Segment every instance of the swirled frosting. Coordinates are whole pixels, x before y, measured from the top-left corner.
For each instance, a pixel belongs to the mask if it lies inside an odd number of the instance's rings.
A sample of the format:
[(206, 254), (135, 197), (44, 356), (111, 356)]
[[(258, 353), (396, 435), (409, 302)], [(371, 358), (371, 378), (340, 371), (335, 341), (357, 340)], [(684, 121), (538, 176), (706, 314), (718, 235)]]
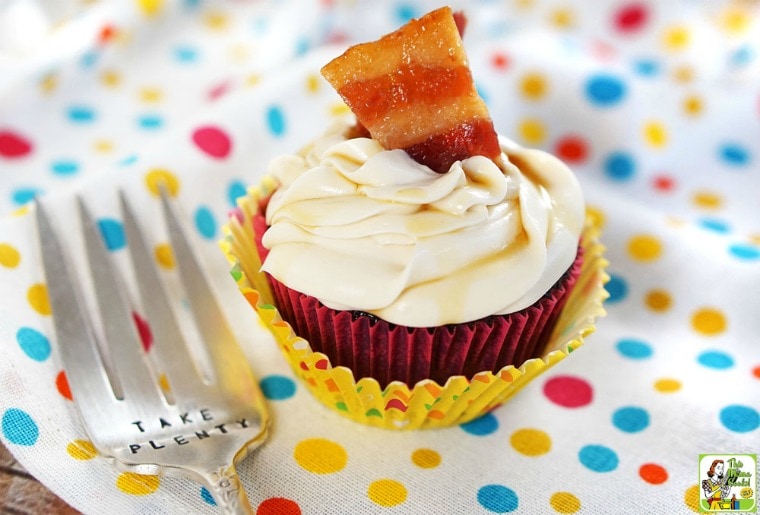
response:
[(584, 220), (584, 205), (581, 190), (572, 172), (559, 160), (545, 152), (523, 148), (505, 138), (499, 138), (503, 153), (499, 164), (479, 155), (454, 163), (447, 173), (439, 174), (413, 160), (402, 150), (385, 150), (369, 138), (347, 138), (347, 125), (336, 125), (296, 155), (282, 156), (271, 161), (269, 172), (280, 184), (266, 208), (267, 229), (261, 243), (270, 250), (262, 269), (290, 288), (315, 297), (331, 309), (365, 311), (392, 323), (419, 328), (466, 322), (494, 314), (510, 314), (534, 303), (560, 278), (574, 261)]

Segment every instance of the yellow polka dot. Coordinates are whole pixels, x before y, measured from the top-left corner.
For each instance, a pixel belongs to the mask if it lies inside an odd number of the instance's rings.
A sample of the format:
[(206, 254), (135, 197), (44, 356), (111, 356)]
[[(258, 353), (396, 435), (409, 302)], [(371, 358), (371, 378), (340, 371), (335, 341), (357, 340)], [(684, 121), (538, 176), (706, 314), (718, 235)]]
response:
[(168, 269), (173, 269), (175, 266), (175, 262), (173, 252), (171, 246), (167, 243), (161, 243), (156, 246), (154, 250), (154, 257), (161, 267)]
[(643, 128), (643, 134), (645, 142), (652, 147), (657, 148), (661, 148), (667, 145), (669, 137), (667, 129), (661, 122), (651, 121), (645, 124)]
[(95, 152), (102, 153), (108, 153), (112, 152), (114, 148), (114, 144), (110, 140), (106, 140), (97, 140), (93, 142), (93, 148)]
[(516, 7), (525, 9), (529, 8), (533, 8), (535, 0), (514, 0)]
[(401, 483), (391, 479), (381, 479), (372, 482), (369, 486), (367, 494), (371, 501), (378, 505), (385, 507), (392, 507), (403, 503), (407, 497), (407, 488)]
[(700, 513), (699, 504), (699, 500), (700, 496), (699, 491), (699, 485), (691, 485), (684, 493), (684, 502), (687, 508), (696, 513)]
[(713, 308), (706, 307), (699, 309), (693, 313), (691, 320), (692, 328), (700, 334), (711, 336), (717, 335), (725, 331), (727, 326), (727, 321), (725, 316), (720, 310)]
[(546, 138), (546, 127), (540, 120), (532, 118), (526, 118), (519, 123), (518, 131), (523, 140), (527, 144), (538, 145), (544, 142)]
[(689, 29), (683, 26), (674, 26), (667, 28), (663, 34), (662, 43), (667, 50), (674, 51), (682, 50), (688, 46), (690, 42), (691, 36)]
[(179, 181), (173, 173), (164, 169), (152, 169), (145, 175), (145, 182), (148, 189), (154, 196), (160, 196), (160, 186), (163, 186), (170, 197), (174, 197), (177, 195), (179, 188)]
[(694, 95), (690, 95), (685, 98), (683, 102), (683, 109), (684, 113), (691, 116), (695, 116), (701, 114), (704, 109), (703, 100), (698, 96)]
[(662, 255), (662, 245), (659, 239), (650, 235), (638, 235), (630, 238), (628, 245), (628, 252), (631, 258), (637, 261), (645, 262), (657, 260)]
[(586, 215), (590, 220), (593, 224), (602, 229), (606, 224), (606, 218), (604, 212), (598, 207), (587, 204), (586, 209)]
[(310, 74), (306, 80), (306, 88), (309, 93), (315, 93), (319, 91), (321, 84), (319, 76), (315, 74)]
[(673, 78), (676, 82), (681, 83), (688, 83), (694, 81), (695, 73), (693, 68), (687, 65), (683, 65), (678, 67), (674, 69), (673, 74)]
[(661, 393), (673, 393), (681, 389), (681, 382), (675, 379), (669, 378), (662, 378), (657, 380), (654, 384), (655, 390)]
[(527, 456), (539, 456), (545, 454), (551, 450), (551, 439), (548, 434), (543, 431), (536, 429), (521, 429), (514, 432), (510, 438), (510, 443), (515, 450)]
[(44, 94), (50, 93), (57, 89), (58, 85), (58, 78), (57, 74), (53, 73), (49, 73), (44, 75), (40, 81), (40, 88)]
[(544, 76), (538, 73), (527, 73), (522, 78), (520, 82), (520, 91), (525, 98), (531, 100), (539, 100), (546, 95), (548, 88), (547, 82)]
[(27, 290), (27, 299), (33, 310), (42, 315), (51, 315), (51, 310), (46, 285), (42, 284), (34, 284)]
[(248, 76), (245, 80), (245, 84), (247, 87), (251, 87), (257, 85), (261, 82), (261, 76), (257, 74), (253, 74)]
[(669, 310), (672, 305), (672, 300), (671, 296), (667, 291), (658, 289), (648, 291), (645, 297), (645, 305), (651, 310), (657, 312), (664, 312)]
[(150, 17), (156, 16), (161, 10), (163, 6), (163, 0), (136, 0), (137, 7), (145, 16)]
[(440, 465), (441, 461), (441, 456), (437, 451), (425, 448), (416, 449), (412, 454), (412, 462), (418, 467), (427, 469), (434, 468)]
[(550, 499), (550, 505), (556, 512), (564, 514), (570, 514), (575, 513), (581, 509), (581, 502), (574, 494), (567, 492), (555, 492)]
[(223, 30), (229, 25), (228, 18), (224, 14), (215, 12), (210, 12), (205, 15), (203, 21), (207, 28), (214, 30)]
[(344, 448), (340, 445), (330, 440), (320, 438), (305, 439), (297, 444), (294, 450), (294, 458), (299, 465), (304, 469), (315, 474), (328, 474), (338, 472), (344, 468), (348, 460), (348, 456)]
[(163, 94), (161, 90), (157, 88), (153, 87), (144, 87), (139, 90), (138, 95), (139, 99), (143, 102), (150, 103), (154, 103), (159, 102), (163, 99)]
[(159, 375), (158, 381), (159, 385), (163, 392), (167, 394), (171, 394), (171, 387), (167, 376), (163, 373)]
[(723, 203), (722, 197), (716, 193), (708, 191), (696, 191), (692, 197), (692, 202), (698, 207), (706, 209), (717, 209), (722, 207)]
[(25, 215), (29, 213), (29, 203), (26, 204), (13, 211), (11, 215), (15, 217), (20, 217)]
[(230, 47), (228, 52), (231, 59), (235, 61), (242, 62), (247, 61), (251, 56), (251, 52), (248, 46), (241, 43), (242, 44), (237, 44)]
[(74, 440), (67, 445), (67, 453), (73, 458), (77, 460), (88, 460), (92, 459), (97, 455), (97, 451), (92, 443), (86, 440)]
[(343, 116), (350, 113), (350, 108), (343, 102), (334, 104), (330, 108), (330, 114), (334, 116)]
[(21, 256), (17, 249), (11, 245), (6, 243), (0, 243), (0, 265), (9, 268), (15, 268), (20, 262)]
[(551, 13), (550, 17), (550, 21), (555, 27), (560, 28), (567, 28), (572, 27), (575, 23), (575, 19), (573, 10), (566, 8), (558, 8)]
[(119, 86), (121, 82), (121, 77), (119, 73), (113, 70), (103, 70), (100, 75), (100, 80), (103, 85), (109, 87), (113, 88)]
[(760, 245), (760, 234), (750, 234), (749, 237), (749, 241), (757, 245)]
[(729, 8), (722, 13), (719, 19), (719, 25), (727, 32), (734, 34), (738, 34), (746, 32), (750, 25), (751, 16), (746, 12), (737, 8)]
[(154, 493), (158, 488), (160, 484), (160, 477), (153, 475), (144, 475), (128, 472), (124, 472), (117, 477), (116, 484), (117, 488), (123, 492), (132, 495), (146, 495)]

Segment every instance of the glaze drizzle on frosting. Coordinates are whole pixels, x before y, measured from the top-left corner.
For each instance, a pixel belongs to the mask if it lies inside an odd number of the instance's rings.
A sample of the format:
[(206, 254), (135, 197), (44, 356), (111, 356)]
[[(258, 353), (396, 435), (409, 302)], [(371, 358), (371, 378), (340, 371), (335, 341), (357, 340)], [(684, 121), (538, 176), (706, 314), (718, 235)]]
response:
[(511, 313), (534, 303), (563, 275), (575, 258), (584, 219), (583, 193), (571, 171), (559, 160), (545, 152), (523, 148), (501, 137), (501, 167), (482, 155), (455, 162), (446, 174), (437, 173), (413, 160), (404, 150), (386, 150), (369, 138), (346, 139), (346, 124), (337, 124), (296, 155), (281, 156), (272, 161), (268, 173), (281, 183), (268, 204), (266, 215), (268, 227), (262, 244), (270, 250), (262, 268), (288, 287), (313, 296), (333, 309), (366, 311), (394, 324), (419, 327), (468, 322), (490, 315)]

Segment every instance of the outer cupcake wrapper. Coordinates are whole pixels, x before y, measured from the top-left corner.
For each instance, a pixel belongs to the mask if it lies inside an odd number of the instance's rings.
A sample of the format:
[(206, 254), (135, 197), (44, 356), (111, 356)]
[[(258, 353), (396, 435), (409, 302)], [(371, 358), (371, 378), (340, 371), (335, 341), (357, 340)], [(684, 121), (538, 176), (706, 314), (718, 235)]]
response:
[(541, 358), (528, 359), (518, 366), (508, 365), (495, 372), (488, 370), (477, 372), (470, 378), (460, 375), (450, 377), (442, 384), (428, 378), (418, 381), (412, 388), (399, 381), (394, 381), (384, 387), (373, 377), (365, 377), (355, 380), (351, 370), (343, 366), (333, 366), (325, 354), (314, 351), (308, 341), (296, 335), (291, 326), (281, 318), (265, 274), (260, 272), (261, 262), (256, 246), (252, 218), (261, 207), (261, 203), (276, 187), (276, 182), (268, 177), (238, 201), (239, 211), (224, 229), (226, 235), (222, 247), (233, 266), (231, 272), (241, 292), (271, 331), (294, 372), (324, 405), (360, 423), (392, 429), (410, 429), (443, 427), (464, 423), (484, 414), (506, 401), (526, 384), (545, 370), (563, 359), (584, 343), (584, 337), (594, 331), (596, 318), (604, 315), (603, 301), (609, 296), (603, 287), (609, 278), (605, 271), (607, 263), (603, 256), (604, 248), (598, 241), (599, 228), (588, 221), (581, 238), (583, 260), (576, 284), (568, 294), (564, 309), (551, 316), (557, 318)]

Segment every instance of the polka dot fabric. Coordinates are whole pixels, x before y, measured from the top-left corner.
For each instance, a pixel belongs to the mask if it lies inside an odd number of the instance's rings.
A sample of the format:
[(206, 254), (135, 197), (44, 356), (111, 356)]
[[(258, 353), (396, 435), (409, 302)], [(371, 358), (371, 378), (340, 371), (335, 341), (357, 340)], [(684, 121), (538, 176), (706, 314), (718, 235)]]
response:
[[(554, 152), (574, 169), (583, 187), (591, 215), (601, 224), (610, 264), (608, 314), (582, 349), (524, 388), (510, 403), (462, 426), (433, 431), (393, 432), (358, 425), (320, 406), (298, 382), (237, 291), (217, 244), (225, 220), (248, 185), (256, 183), (273, 156), (297, 149), (347, 110), (319, 75), (319, 68), (348, 44), (374, 38), (439, 5), (431, 2), (394, 2), (125, 0), (83, 3), (57, 26), (65, 28), (34, 41), (6, 37), (7, 12), (0, 16), (0, 76), (0, 440), (29, 471), (80, 512), (95, 513), (216, 513), (211, 494), (193, 482), (118, 472), (101, 459), (77, 419), (73, 397), (60, 361), (29, 203), (38, 194), (47, 197), (63, 229), (75, 213), (74, 192), (88, 200), (116, 265), (126, 266), (124, 231), (116, 200), (119, 187), (138, 205), (157, 261), (172, 286), (174, 260), (157, 216), (159, 183), (176, 199), (257, 374), (274, 418), (271, 436), (239, 469), (257, 515), (293, 514), (687, 513), (698, 512), (698, 453), (753, 453), (760, 442), (760, 358), (757, 290), (760, 286), (760, 38), (760, 12), (755, 2), (612, 0), (589, 3), (531, 0), (453, 2), (469, 17), (465, 43), (477, 85), (501, 133), (521, 143)], [(133, 315), (146, 354), (155, 342), (139, 305)], [(76, 266), (83, 266), (78, 231), (68, 230)]]

